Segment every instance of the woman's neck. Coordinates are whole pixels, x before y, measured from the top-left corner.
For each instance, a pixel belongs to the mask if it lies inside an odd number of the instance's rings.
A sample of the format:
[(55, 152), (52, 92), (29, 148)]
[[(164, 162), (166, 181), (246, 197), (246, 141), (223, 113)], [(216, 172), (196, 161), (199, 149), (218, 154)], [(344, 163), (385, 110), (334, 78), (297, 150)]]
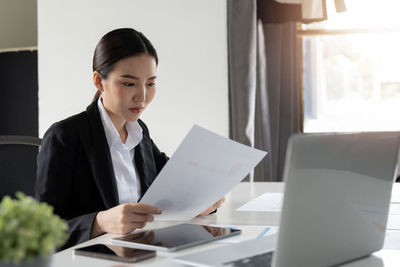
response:
[(107, 113), (110, 118), (120, 137), (122, 143), (125, 143), (128, 135), (128, 133), (125, 126), (126, 120), (117, 115), (110, 111), (106, 109)]

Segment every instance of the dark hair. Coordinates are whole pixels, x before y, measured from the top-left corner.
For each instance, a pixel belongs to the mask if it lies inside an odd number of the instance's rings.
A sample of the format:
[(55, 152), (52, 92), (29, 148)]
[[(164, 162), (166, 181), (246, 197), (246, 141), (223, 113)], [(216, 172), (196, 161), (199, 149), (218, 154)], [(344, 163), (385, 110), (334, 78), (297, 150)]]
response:
[[(103, 78), (107, 78), (108, 74), (113, 70), (114, 63), (124, 58), (137, 55), (144, 53), (148, 53), (155, 58), (156, 64), (158, 64), (158, 56), (155, 49), (151, 43), (142, 33), (130, 28), (120, 28), (109, 32), (101, 38), (95, 49), (93, 60), (93, 71), (98, 71)], [(100, 95), (100, 91), (97, 91), (93, 99), (93, 102)]]

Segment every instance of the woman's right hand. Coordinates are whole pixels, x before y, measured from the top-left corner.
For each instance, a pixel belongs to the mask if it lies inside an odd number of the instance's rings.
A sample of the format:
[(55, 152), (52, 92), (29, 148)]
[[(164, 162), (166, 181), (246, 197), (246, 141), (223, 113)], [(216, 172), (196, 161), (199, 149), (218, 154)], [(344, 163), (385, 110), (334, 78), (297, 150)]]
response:
[(104, 211), (100, 211), (97, 215), (93, 223), (91, 237), (92, 238), (104, 233), (127, 234), (138, 228), (143, 228), (147, 222), (150, 222), (154, 220), (153, 214), (161, 214), (161, 210), (156, 207), (141, 203), (125, 203)]

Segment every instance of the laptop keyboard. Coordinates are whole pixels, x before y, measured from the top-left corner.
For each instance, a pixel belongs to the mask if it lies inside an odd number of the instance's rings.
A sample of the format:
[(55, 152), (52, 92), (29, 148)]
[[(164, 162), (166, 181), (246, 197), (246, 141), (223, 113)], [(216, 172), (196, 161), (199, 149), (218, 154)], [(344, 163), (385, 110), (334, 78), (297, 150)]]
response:
[(226, 262), (222, 265), (226, 265), (236, 267), (240, 267), (244, 266), (249, 267), (266, 267), (271, 266), (272, 260), (273, 251), (272, 251), (264, 253), (260, 254), (259, 254), (229, 262)]

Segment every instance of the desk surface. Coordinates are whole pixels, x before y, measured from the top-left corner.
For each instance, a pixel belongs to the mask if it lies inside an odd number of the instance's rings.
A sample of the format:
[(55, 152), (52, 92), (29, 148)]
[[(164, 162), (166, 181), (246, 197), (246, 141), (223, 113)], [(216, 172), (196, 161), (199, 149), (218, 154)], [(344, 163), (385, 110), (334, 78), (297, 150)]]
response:
[[(275, 212), (257, 212), (235, 211), (238, 207), (266, 192), (283, 192), (284, 185), (281, 183), (261, 182), (249, 183), (244, 182), (236, 186), (226, 197), (226, 201), (216, 214), (195, 218), (190, 222), (198, 224), (241, 225), (262, 225), (275, 226), (279, 225), (279, 213)], [(82, 256), (73, 256), (73, 248), (99, 243), (110, 244), (110, 238), (118, 235), (106, 234), (76, 246), (55, 254), (53, 258), (51, 266), (55, 267), (80, 266), (112, 267), (135, 266), (183, 266), (173, 261), (172, 257), (179, 256), (198, 251), (214, 247), (226, 245), (227, 244), (215, 243), (207, 244), (191, 248), (176, 252), (156, 252), (158, 257), (134, 264), (129, 264), (113, 261), (103, 260)], [(394, 249), (400, 249), (400, 231), (388, 231), (385, 243), (385, 247), (389, 247), (392, 249), (384, 249), (375, 253), (371, 256), (345, 265), (346, 267), (369, 266), (397, 266), (400, 261), (400, 255), (399, 251)], [(174, 224), (181, 222), (154, 222), (148, 224), (145, 229), (152, 229)], [(400, 185), (395, 184), (394, 191), (396, 195), (400, 195)], [(399, 244), (398, 248), (396, 244)]]

